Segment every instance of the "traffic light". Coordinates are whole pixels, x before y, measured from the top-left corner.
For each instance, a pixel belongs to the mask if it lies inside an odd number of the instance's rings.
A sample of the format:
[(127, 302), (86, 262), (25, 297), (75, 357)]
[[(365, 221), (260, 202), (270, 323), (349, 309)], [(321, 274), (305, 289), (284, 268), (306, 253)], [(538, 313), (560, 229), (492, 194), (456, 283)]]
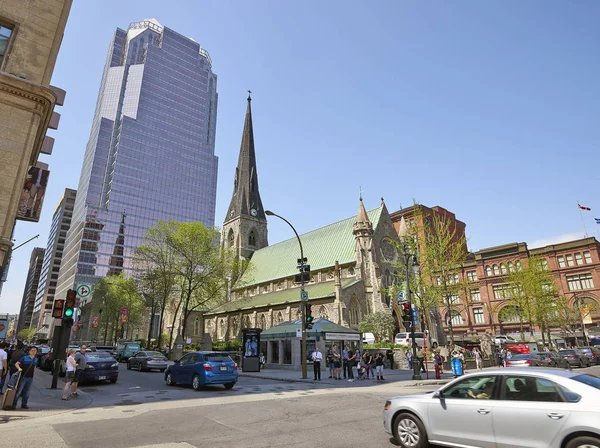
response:
[(408, 302), (404, 302), (401, 304), (402, 318), (403, 324), (406, 329), (409, 330), (412, 325), (412, 313), (411, 306)]
[(312, 315), (312, 305), (307, 304), (306, 306), (305, 317), (306, 329), (309, 330), (313, 328), (313, 324), (314, 318)]
[(63, 316), (64, 306), (64, 302), (66, 302), (62, 299), (58, 299), (54, 301), (52, 312), (52, 317), (55, 318), (62, 318)]
[(73, 319), (75, 305), (77, 294), (75, 290), (69, 289), (67, 292), (67, 296), (64, 305), (64, 312), (63, 314), (64, 318), (68, 318)]

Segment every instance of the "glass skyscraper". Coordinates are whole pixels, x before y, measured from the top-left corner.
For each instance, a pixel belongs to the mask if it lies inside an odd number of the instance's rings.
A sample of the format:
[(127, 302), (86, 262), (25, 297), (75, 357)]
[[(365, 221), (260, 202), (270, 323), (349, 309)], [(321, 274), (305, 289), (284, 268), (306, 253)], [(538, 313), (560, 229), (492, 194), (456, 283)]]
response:
[(201, 221), (207, 226), (214, 226), (218, 159), (214, 154), (217, 107), (217, 76), (213, 73), (210, 56), (197, 42), (161, 25), (154, 18), (131, 24), (127, 31), (118, 28), (110, 45), (102, 78), (90, 137), (86, 149), (72, 221), (60, 270), (56, 297), (65, 297), (67, 289), (82, 284), (92, 284), (101, 278), (131, 269), (134, 248), (141, 243), (145, 230), (158, 220)]

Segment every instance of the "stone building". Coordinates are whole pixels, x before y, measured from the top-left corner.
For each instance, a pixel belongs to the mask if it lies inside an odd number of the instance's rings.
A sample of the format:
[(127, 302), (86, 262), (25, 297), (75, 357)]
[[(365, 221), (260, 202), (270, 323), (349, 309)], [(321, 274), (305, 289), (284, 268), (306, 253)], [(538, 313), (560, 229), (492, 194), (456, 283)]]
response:
[(35, 167), (40, 153), (51, 153), (53, 139), (45, 136), (48, 127), (56, 129), (59, 114), (53, 113), (55, 104), (62, 104), (65, 92), (50, 86), (50, 82), (71, 6), (73, 0), (1, 0), (0, 5), (0, 118), (0, 204), (0, 271), (6, 268), (12, 243), (11, 239), (26, 175), (31, 167)]
[(45, 249), (37, 247), (32, 250), (29, 265), (29, 267), (19, 314), (19, 318), (16, 331), (17, 333), (23, 329), (28, 328), (32, 325), (32, 321), (34, 306), (37, 294), (40, 277), (45, 253)]
[[(239, 280), (232, 285), (227, 302), (205, 314), (204, 330), (215, 340), (238, 339), (242, 328), (253, 327), (268, 329), (283, 322), (296, 320), (299, 316), (300, 286), (294, 282), (300, 252), (297, 239), (293, 238), (268, 246), (266, 217), (260, 196), (252, 125), (251, 102), (249, 97), (238, 163), (234, 176), (233, 195), (222, 230), (222, 243), (226, 248), (234, 250), (240, 258), (250, 260), (248, 267)], [(311, 268), (310, 279), (305, 287), (315, 318), (324, 317), (336, 324), (356, 329), (365, 314), (380, 311), (393, 312), (390, 299), (385, 288), (391, 284), (398, 255), (392, 241), (397, 241), (398, 237), (383, 200), (378, 207), (367, 212), (361, 197), (357, 214), (300, 235), (306, 257)]]

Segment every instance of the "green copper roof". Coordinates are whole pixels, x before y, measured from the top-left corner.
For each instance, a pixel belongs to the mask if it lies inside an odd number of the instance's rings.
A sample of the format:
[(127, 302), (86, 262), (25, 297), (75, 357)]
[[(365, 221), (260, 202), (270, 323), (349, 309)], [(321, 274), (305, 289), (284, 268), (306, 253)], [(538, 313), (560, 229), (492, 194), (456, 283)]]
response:
[[(360, 334), (360, 332), (334, 323), (324, 318), (319, 318), (314, 321), (313, 327), (311, 330), (307, 330), (307, 337), (315, 337), (324, 333)], [(261, 335), (261, 339), (269, 339), (289, 337), (296, 337), (296, 328), (301, 328), (302, 322), (298, 320), (291, 322), (285, 322), (262, 332)]]
[[(291, 303), (300, 303), (300, 287), (253, 296), (227, 303), (211, 310), (209, 314), (223, 313), (234, 311), (251, 310), (255, 308), (267, 307)], [(335, 297), (335, 281), (326, 282), (306, 285), (305, 288), (309, 295), (309, 301), (319, 299), (331, 297)], [(352, 277), (341, 280), (342, 289), (348, 288), (360, 281)]]
[[(352, 217), (339, 221), (300, 235), (304, 252), (312, 271), (334, 266), (337, 260), (341, 264), (350, 263), (356, 261), (355, 240), (353, 233), (353, 228), (357, 216)], [(300, 251), (297, 239), (295, 237), (264, 248), (254, 252), (250, 263), (250, 267), (242, 277), (241, 282), (245, 287), (250, 285), (262, 283), (293, 276), (298, 273), (297, 260), (300, 256)], [(374, 229), (376, 229), (383, 209), (383, 205), (367, 213)]]

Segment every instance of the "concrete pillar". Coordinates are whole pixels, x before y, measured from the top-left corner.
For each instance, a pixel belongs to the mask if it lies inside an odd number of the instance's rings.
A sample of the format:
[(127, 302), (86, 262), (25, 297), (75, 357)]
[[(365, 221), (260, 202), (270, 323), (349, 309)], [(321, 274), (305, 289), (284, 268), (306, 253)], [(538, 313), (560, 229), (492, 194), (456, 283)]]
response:
[(284, 361), (284, 342), (281, 340), (276, 342), (279, 344), (279, 357), (278, 361), (279, 365), (283, 365)]
[(268, 364), (272, 364), (273, 362), (273, 352), (272, 343), (273, 345), (274, 341), (267, 341), (267, 346), (266, 363)]

